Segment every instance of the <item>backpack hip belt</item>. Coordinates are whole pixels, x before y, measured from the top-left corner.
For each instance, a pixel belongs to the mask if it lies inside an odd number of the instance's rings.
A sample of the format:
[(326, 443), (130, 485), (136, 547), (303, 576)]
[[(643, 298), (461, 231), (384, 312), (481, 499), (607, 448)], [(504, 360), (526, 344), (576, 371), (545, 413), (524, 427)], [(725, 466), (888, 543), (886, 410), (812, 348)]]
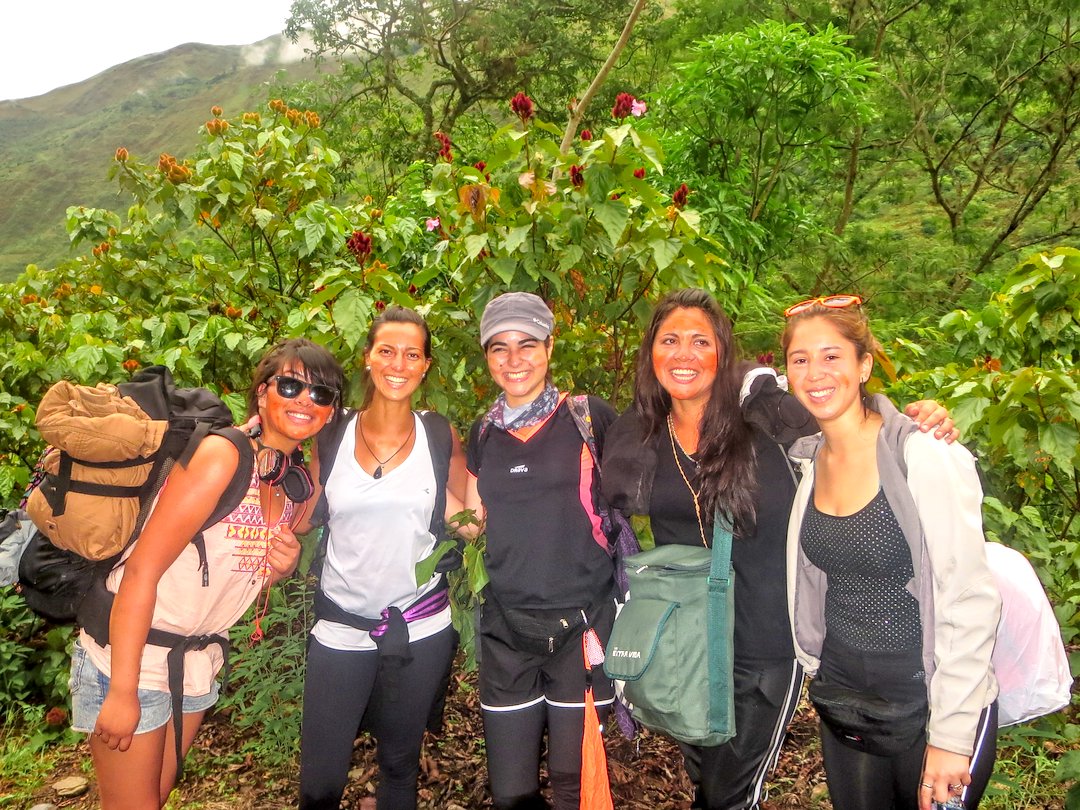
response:
[[(183, 761), (182, 750), (184, 666), (185, 655), (189, 651), (200, 651), (214, 645), (219, 647), (223, 656), (222, 690), (228, 682), (231, 642), (226, 636), (217, 634), (187, 636), (151, 627), (146, 639), (146, 644), (169, 649), (166, 657), (169, 692), (171, 700), (178, 782), (183, 774)], [(109, 619), (115, 595), (107, 589), (104, 579), (99, 579), (90, 590), (79, 609), (79, 619), (83, 628), (97, 644), (103, 647), (109, 644)]]

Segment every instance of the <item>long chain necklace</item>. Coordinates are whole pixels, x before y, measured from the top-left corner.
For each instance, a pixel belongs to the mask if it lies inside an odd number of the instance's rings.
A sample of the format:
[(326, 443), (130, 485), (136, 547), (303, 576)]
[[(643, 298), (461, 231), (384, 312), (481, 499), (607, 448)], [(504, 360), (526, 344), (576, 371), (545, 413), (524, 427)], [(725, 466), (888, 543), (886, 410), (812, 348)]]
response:
[[(680, 474), (692, 497), (700, 535), (703, 546), (708, 547), (705, 535), (701, 514), (698, 491), (693, 488), (682, 466), (676, 446), (677, 439), (672, 417), (670, 412), (667, 417), (667, 423), (673, 456)], [(679, 448), (685, 455), (685, 451), (679, 442)], [(686, 454), (689, 459), (690, 454)]]
[(381, 478), (383, 474), (383, 467), (399, 454), (411, 439), (415, 430), (415, 417), (413, 417), (410, 432), (400, 446), (385, 460), (380, 460), (373, 451), (366, 439), (362, 425), (363, 412), (357, 418), (359, 432), (363, 443), (369, 454), (376, 460), (377, 464), (376, 468), (373, 474), (373, 478), (377, 480)]

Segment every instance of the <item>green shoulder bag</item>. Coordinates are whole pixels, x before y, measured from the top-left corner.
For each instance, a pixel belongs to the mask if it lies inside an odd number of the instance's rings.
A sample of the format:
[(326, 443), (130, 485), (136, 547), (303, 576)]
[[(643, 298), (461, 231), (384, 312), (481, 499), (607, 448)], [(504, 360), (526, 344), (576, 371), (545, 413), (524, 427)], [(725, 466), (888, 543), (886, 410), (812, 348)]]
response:
[(730, 522), (719, 514), (714, 524), (712, 549), (680, 545), (665, 545), (628, 557), (623, 562), (631, 588), (629, 598), (617, 617), (608, 644), (604, 668), (609, 677), (623, 682), (623, 696), (634, 718), (646, 727), (687, 743), (702, 746), (717, 746), (735, 736), (733, 673), (733, 574), (730, 561), (732, 536)]

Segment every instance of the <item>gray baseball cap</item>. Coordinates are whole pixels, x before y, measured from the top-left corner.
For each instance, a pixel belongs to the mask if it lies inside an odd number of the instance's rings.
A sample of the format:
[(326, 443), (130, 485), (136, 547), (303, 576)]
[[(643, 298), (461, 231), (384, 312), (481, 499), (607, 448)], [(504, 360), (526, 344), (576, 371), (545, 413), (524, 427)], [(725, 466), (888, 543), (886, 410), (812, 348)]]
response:
[(554, 315), (541, 298), (531, 293), (523, 292), (509, 292), (490, 300), (483, 313), (480, 326), (480, 342), (484, 348), (496, 334), (508, 331), (517, 331), (522, 332), (538, 340), (545, 340), (552, 334), (554, 323)]

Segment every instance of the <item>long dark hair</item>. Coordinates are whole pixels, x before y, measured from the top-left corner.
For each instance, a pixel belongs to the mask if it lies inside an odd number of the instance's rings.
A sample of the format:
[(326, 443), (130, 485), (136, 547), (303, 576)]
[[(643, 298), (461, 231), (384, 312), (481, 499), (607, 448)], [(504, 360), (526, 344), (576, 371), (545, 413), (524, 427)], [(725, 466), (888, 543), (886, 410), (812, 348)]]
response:
[(258, 413), (258, 398), (261, 388), (288, 366), (301, 367), (312, 382), (328, 386), (339, 392), (334, 407), (337, 416), (342, 408), (341, 395), (344, 385), (344, 373), (342, 367), (335, 357), (325, 348), (305, 338), (293, 338), (279, 342), (264, 355), (255, 370), (247, 398), (248, 416)]
[(739, 402), (742, 377), (745, 366), (736, 355), (731, 323), (715, 299), (706, 291), (699, 289), (681, 289), (669, 293), (656, 305), (638, 353), (634, 403), (645, 425), (647, 442), (660, 434), (671, 409), (671, 397), (658, 380), (653, 369), (652, 348), (662, 325), (673, 311), (680, 308), (697, 309), (704, 313), (716, 335), (718, 354), (717, 372), (699, 430), (698, 459), (699, 502), (710, 518), (717, 509), (729, 513), (742, 534), (750, 534), (755, 523), (754, 497), (755, 461), (751, 430), (742, 417)]
[[(414, 310), (396, 305), (387, 308), (377, 317), (373, 320), (366, 337), (363, 354), (367, 355), (373, 347), (379, 330), (386, 323), (407, 323), (417, 325), (422, 331), (424, 338), (423, 348), (425, 359), (431, 360), (432, 356), (432, 339), (430, 330), (424, 318)], [(364, 392), (361, 409), (366, 409), (370, 406), (374, 393), (374, 387), (371, 381), (369, 369), (365, 365), (361, 378), (362, 387)]]

